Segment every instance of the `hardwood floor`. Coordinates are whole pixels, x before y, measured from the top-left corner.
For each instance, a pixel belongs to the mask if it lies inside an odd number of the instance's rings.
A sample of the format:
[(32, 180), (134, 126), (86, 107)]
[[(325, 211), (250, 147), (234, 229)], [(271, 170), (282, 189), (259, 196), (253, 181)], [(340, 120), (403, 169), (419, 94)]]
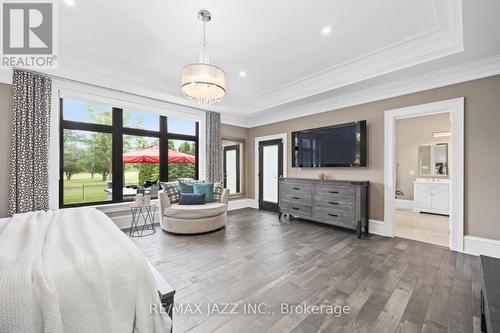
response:
[[(455, 252), (438, 246), (400, 238), (386, 238), (374, 235), (358, 240), (352, 231), (296, 220), (279, 223), (276, 213), (249, 209), (229, 212), (227, 227), (216, 232), (197, 236), (173, 236), (158, 229), (155, 235), (132, 239), (152, 263), (176, 289), (175, 303), (194, 310), (197, 304), (201, 304), (201, 313), (174, 313), (174, 332), (402, 332), (479, 332), (480, 306), (479, 302), (480, 278), (478, 258)], [(292, 305), (306, 304), (315, 305), (349, 306), (351, 311), (338, 317), (330, 313), (284, 313), (280, 311), (282, 303)], [(265, 314), (248, 313), (248, 304), (254, 305), (264, 303)], [(237, 315), (229, 313), (233, 305), (218, 313), (226, 303), (238, 303)]]

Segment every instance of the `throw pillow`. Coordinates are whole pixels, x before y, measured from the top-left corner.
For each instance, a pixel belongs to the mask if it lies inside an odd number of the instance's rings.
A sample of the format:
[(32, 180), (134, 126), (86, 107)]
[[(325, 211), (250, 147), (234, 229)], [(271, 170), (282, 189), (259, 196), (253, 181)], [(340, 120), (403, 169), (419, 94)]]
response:
[(178, 181), (181, 182), (189, 184), (199, 183), (203, 183), (206, 181), (200, 180), (195, 180), (192, 178), (179, 178)]
[(193, 184), (193, 193), (205, 193), (205, 203), (209, 203), (214, 201), (213, 193), (214, 189), (214, 183), (197, 183)]
[(219, 202), (224, 188), (223, 187), (223, 183), (221, 182), (215, 182), (214, 185), (213, 196), (214, 201)]
[(181, 205), (200, 205), (205, 203), (205, 193), (180, 193), (180, 198), (178, 204)]
[(175, 182), (160, 182), (160, 184), (163, 189), (167, 195), (171, 204), (177, 203), (179, 200), (179, 185), (177, 181), (173, 181)]
[(180, 193), (193, 193), (193, 184), (189, 184), (184, 182), (179, 182), (179, 189)]

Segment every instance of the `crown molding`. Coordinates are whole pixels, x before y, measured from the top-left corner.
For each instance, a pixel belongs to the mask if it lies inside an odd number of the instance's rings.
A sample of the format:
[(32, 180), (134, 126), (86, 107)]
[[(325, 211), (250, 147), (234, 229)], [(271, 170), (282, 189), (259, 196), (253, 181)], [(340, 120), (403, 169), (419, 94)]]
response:
[(248, 111), (252, 113), (260, 111), (352, 84), (440, 58), (464, 51), (462, 11), (462, 0), (452, 0), (445, 3), (433, 1), (437, 26), (432, 30), (415, 36), (335, 66), (324, 71), (305, 77), (252, 98), (248, 101)]
[(353, 92), (295, 106), (291, 106), (279, 111), (273, 111), (267, 110), (253, 114), (248, 127), (255, 127), (273, 123), (320, 113), (372, 102), (385, 99), (442, 87), (473, 80), (483, 78), (500, 74), (500, 54), (495, 56), (484, 58), (458, 65), (452, 66), (439, 70), (407, 79), (394, 81), (383, 85), (379, 85), (375, 87), (358, 90)]

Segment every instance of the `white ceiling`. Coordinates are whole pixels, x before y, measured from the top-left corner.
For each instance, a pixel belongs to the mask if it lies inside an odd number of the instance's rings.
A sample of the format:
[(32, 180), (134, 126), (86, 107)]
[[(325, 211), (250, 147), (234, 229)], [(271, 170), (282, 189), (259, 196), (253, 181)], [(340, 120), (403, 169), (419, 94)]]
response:
[[(74, 0), (76, 5), (71, 7), (60, 1), (59, 8), (59, 68), (54, 74), (167, 100), (175, 103), (197, 107), (181, 95), (179, 85), (179, 72), (184, 65), (197, 61), (202, 29), (196, 15), (198, 10), (203, 8), (212, 11), (213, 19), (207, 26), (211, 62), (225, 70), (227, 76), (228, 96), (215, 108), (233, 122), (250, 125), (264, 122), (261, 118), (297, 106), (306, 107), (308, 103), (330, 98), (372, 85), (380, 85), (412, 75), (416, 76), (500, 53), (500, 0), (440, 0), (272, 0), (255, 0), (251, 1), (219, 0), (167, 1), (163, 0), (133, 1)], [(321, 29), (327, 25), (333, 28), (328, 37), (321, 34)], [(240, 78), (238, 74), (241, 69), (247, 72), (246, 78)]]

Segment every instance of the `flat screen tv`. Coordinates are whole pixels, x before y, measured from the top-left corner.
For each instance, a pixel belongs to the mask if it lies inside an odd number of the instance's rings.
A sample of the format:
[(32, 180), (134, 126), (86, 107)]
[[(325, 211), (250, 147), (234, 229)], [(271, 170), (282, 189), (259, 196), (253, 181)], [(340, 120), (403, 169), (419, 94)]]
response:
[(292, 132), (292, 167), (364, 167), (367, 165), (366, 156), (366, 120), (338, 125)]

